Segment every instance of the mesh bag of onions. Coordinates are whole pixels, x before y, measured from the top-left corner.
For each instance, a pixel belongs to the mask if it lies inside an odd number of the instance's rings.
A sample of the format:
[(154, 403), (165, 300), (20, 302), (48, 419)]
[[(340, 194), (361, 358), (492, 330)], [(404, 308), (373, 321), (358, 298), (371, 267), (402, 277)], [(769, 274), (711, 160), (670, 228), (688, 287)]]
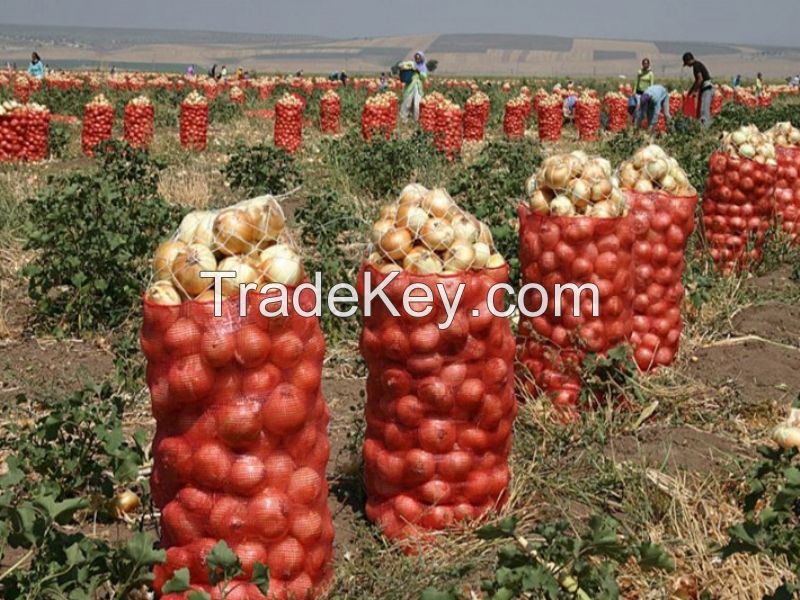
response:
[(298, 150), (302, 142), (303, 117), (304, 103), (297, 95), (287, 93), (277, 101), (275, 108), (274, 142), (277, 147), (282, 148), (289, 153), (293, 153)]
[[(243, 599), (264, 598), (250, 581), (255, 564), (260, 563), (270, 568), (270, 598), (308, 598), (322, 594), (331, 576), (333, 526), (328, 508), (325, 471), (329, 455), (327, 432), (329, 413), (320, 388), (325, 343), (317, 317), (302, 316), (289, 301), (286, 316), (266, 316), (259, 305), (280, 293), (261, 290), (261, 284), (282, 284), (291, 298), (297, 285), (306, 280), (302, 262), (284, 225), (285, 221), (279, 202), (268, 196), (249, 200), (219, 211), (196, 211), (186, 216), (174, 236), (155, 251), (153, 282), (145, 294), (141, 346), (147, 359), (147, 381), (157, 426), (153, 447), (152, 495), (161, 512), (162, 547), (166, 549), (166, 562), (155, 570), (156, 593), (180, 568), (190, 569), (192, 589), (213, 592), (204, 558), (215, 543), (224, 539), (242, 561), (243, 571), (236, 586)], [(214, 315), (212, 280), (200, 275), (205, 272), (226, 271), (236, 275), (221, 284), (221, 316)], [(258, 284), (260, 290), (240, 296), (238, 283)], [(300, 296), (300, 306), (307, 312), (313, 303), (312, 297)]]
[(775, 189), (776, 204), (775, 209), (781, 230), (796, 244), (800, 244), (800, 175), (800, 131), (787, 122), (777, 124), (767, 132), (775, 147), (778, 168)]
[(600, 102), (597, 98), (587, 93), (582, 93), (576, 104), (575, 111), (575, 123), (579, 133), (579, 139), (582, 141), (597, 141), (601, 123), (600, 116), (601, 111)]
[(334, 134), (339, 133), (340, 129), (341, 105), (341, 98), (333, 89), (329, 89), (322, 97), (320, 101), (320, 128), (323, 133)]
[(114, 109), (112, 104), (108, 101), (104, 95), (100, 94), (85, 105), (81, 136), (82, 149), (85, 155), (90, 157), (94, 155), (94, 149), (100, 142), (111, 139), (114, 119)]
[(761, 259), (764, 240), (773, 216), (773, 205), (777, 168), (774, 145), (766, 135), (760, 132), (753, 124), (724, 135), (721, 149), (713, 153), (709, 160), (709, 172), (702, 204), (704, 236), (715, 264), (724, 273), (744, 269)]
[[(395, 276), (384, 291), (400, 315), (393, 316), (379, 299), (370, 302), (371, 316), (364, 315), (360, 349), (368, 368), (366, 414), (367, 428), (363, 451), (367, 493), (366, 514), (390, 539), (428, 539), (431, 533), (460, 521), (477, 519), (504, 502), (509, 479), (508, 456), (516, 407), (513, 391), (513, 364), (515, 346), (508, 318), (494, 316), (487, 310), (491, 286), (508, 280), (508, 267), (503, 257), (495, 252), (489, 228), (458, 207), (443, 189), (429, 190), (413, 183), (404, 189), (395, 204), (384, 207), (372, 230), (373, 251), (360, 270), (358, 285), (363, 310), (365, 306), (365, 279), (369, 275), (373, 290), (388, 277)], [(464, 286), (451, 323), (446, 323), (444, 303), (435, 286), (441, 286), (452, 303), (459, 285)], [(403, 297), (406, 292), (422, 301), (414, 304), (413, 311), (432, 309), (423, 317), (404, 308)], [(502, 292), (491, 299), (499, 311), (504, 306)]]
[(182, 147), (193, 150), (202, 151), (207, 148), (208, 116), (209, 112), (207, 99), (201, 94), (196, 91), (192, 91), (184, 100), (181, 104), (180, 113), (180, 140)]
[(563, 122), (563, 102), (559, 94), (553, 94), (539, 99), (537, 106), (538, 132), (540, 141), (557, 141), (560, 139)]
[[(520, 204), (520, 265), (524, 284), (540, 284), (547, 294), (547, 305), (541, 292), (528, 294), (525, 304), (528, 311), (545, 310), (539, 317), (520, 315), (520, 360), (529, 372), (528, 389), (534, 393), (543, 392), (551, 399), (555, 407), (567, 417), (577, 410), (581, 389), (581, 365), (587, 351), (601, 354), (625, 342), (629, 338), (631, 329), (633, 290), (632, 281), (632, 252), (634, 234), (624, 194), (619, 188), (608, 160), (590, 157), (580, 150), (569, 154), (554, 155), (545, 160), (537, 173), (526, 181), (527, 203)], [(592, 315), (591, 292), (581, 292), (578, 301), (580, 316), (575, 316), (575, 290), (562, 289), (560, 306), (556, 306), (556, 286), (593, 284), (597, 286), (599, 309), (597, 316)]]
[(671, 364), (676, 356), (684, 323), (680, 310), (685, 291), (682, 283), (685, 261), (686, 242), (696, 226), (694, 217), (698, 196), (680, 165), (659, 146), (651, 145), (637, 151), (630, 160), (623, 162), (619, 169), (618, 180), (626, 195), (631, 212), (636, 240), (633, 247), (634, 288), (632, 342), (635, 360), (641, 371)]
[(154, 109), (152, 104), (146, 96), (141, 96), (131, 100), (125, 107), (123, 121), (123, 133), (125, 141), (134, 148), (148, 148), (153, 138), (154, 130)]
[(485, 126), (489, 116), (490, 101), (488, 95), (477, 90), (466, 102), (464, 111), (463, 130), (463, 134), (464, 140), (471, 141), (478, 141), (483, 140), (485, 133)]
[(608, 122), (607, 127), (608, 131), (615, 132), (621, 131), (627, 128), (629, 117), (627, 110), (627, 99), (623, 94), (616, 92), (608, 92), (604, 98), (604, 103), (608, 116)]
[(49, 151), (48, 143), (50, 124), (50, 111), (42, 105), (31, 103), (20, 105), (15, 100), (1, 102), (0, 107), (0, 161), (15, 161), (19, 160), (32, 161), (44, 160), (47, 156)]
[(439, 92), (432, 92), (421, 99), (419, 105), (419, 122), (423, 130), (428, 133), (432, 133), (436, 130), (437, 110), (439, 105), (447, 99)]
[(505, 136), (509, 139), (518, 139), (524, 137), (526, 127), (527, 111), (527, 107), (530, 101), (524, 96), (520, 95), (518, 97), (511, 99), (506, 103), (503, 121), (503, 128)]

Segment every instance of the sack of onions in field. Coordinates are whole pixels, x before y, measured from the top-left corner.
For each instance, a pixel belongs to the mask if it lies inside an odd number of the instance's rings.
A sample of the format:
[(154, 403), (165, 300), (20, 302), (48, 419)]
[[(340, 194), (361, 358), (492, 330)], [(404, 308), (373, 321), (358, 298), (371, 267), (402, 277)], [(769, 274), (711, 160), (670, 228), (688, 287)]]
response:
[(670, 92), (668, 101), (670, 114), (673, 118), (681, 114), (682, 110), (683, 110), (684, 96), (682, 93), (675, 91)]
[(622, 94), (615, 92), (608, 92), (604, 98), (604, 103), (608, 117), (607, 129), (611, 132), (616, 132), (624, 130), (628, 126), (629, 115), (627, 111), (627, 98)]
[(764, 92), (758, 98), (758, 106), (764, 108), (772, 106), (772, 95), (768, 93)]
[(787, 122), (777, 124), (767, 132), (775, 147), (778, 168), (775, 189), (775, 196), (776, 202), (775, 209), (780, 228), (794, 243), (800, 243), (800, 131)]
[(244, 105), (246, 100), (246, 94), (239, 86), (235, 85), (230, 89), (229, 98), (231, 103), (239, 105)]
[(710, 107), (710, 111), (712, 116), (716, 116), (721, 112), (723, 105), (724, 100), (723, 95), (719, 93), (715, 93), (712, 99)]
[(341, 100), (339, 96), (335, 91), (331, 89), (326, 92), (322, 97), (320, 101), (320, 128), (323, 133), (334, 134), (339, 133), (340, 129), (341, 107)]
[(258, 99), (262, 101), (268, 100), (271, 96), (275, 86), (274, 84), (268, 84), (262, 83), (257, 86), (258, 92)]
[(463, 136), (466, 141), (482, 141), (485, 135), (485, 125), (488, 118), (489, 106), (489, 96), (482, 92), (476, 92), (467, 100), (464, 111), (463, 128)]
[(21, 108), (21, 115), (24, 119), (24, 129), (25, 133), (21, 153), (21, 158), (26, 161), (40, 161), (46, 159), (49, 153), (49, 139), (51, 114), (47, 108), (41, 105), (33, 103), (30, 103)]
[(112, 104), (106, 99), (104, 95), (100, 94), (94, 98), (85, 106), (82, 127), (81, 137), (82, 149), (85, 155), (90, 157), (94, 155), (94, 148), (101, 142), (112, 138), (114, 115), (114, 109)]
[(519, 139), (525, 136), (526, 124), (526, 109), (527, 99), (521, 96), (510, 99), (506, 102), (503, 120), (503, 129), (505, 136), (509, 139)]
[(424, 132), (433, 133), (436, 127), (438, 105), (446, 100), (442, 94), (438, 92), (434, 92), (421, 99), (419, 109), (419, 122)]
[(539, 100), (537, 112), (538, 124), (539, 141), (558, 141), (561, 136), (561, 132), (563, 121), (563, 103), (559, 94), (553, 94)]
[(642, 371), (671, 364), (677, 354), (683, 322), (680, 308), (685, 294), (682, 278), (685, 267), (685, 252), (687, 240), (694, 230), (697, 195), (680, 165), (658, 145), (650, 145), (636, 152), (631, 159), (622, 163), (618, 175), (620, 185), (626, 195), (632, 218), (636, 240), (633, 247), (633, 263), (635, 296), (633, 302), (633, 324), (631, 338), (636, 363)]
[(282, 148), (289, 153), (293, 153), (298, 150), (302, 142), (303, 115), (304, 103), (296, 96), (287, 92), (275, 105), (274, 142), (276, 147)]
[(448, 159), (452, 160), (461, 154), (463, 139), (463, 112), (461, 108), (454, 103), (448, 101), (440, 105), (437, 112), (436, 143), (437, 149), (445, 153)]
[[(569, 154), (555, 155), (545, 160), (537, 173), (526, 181), (527, 203), (520, 204), (520, 267), (524, 284), (539, 284), (548, 297), (540, 292), (528, 294), (524, 307), (530, 312), (545, 309), (539, 317), (521, 314), (519, 323), (520, 360), (529, 373), (529, 390), (544, 393), (551, 399), (555, 408), (569, 416), (577, 411), (582, 385), (580, 373), (586, 352), (603, 353), (629, 340), (632, 323), (632, 253), (634, 234), (624, 195), (617, 185), (608, 160), (591, 157), (580, 151)], [(598, 314), (593, 315), (591, 290), (579, 291), (584, 284), (597, 287)], [(566, 284), (578, 286), (580, 297), (575, 297), (576, 289), (557, 289)], [(580, 308), (580, 315), (574, 316), (576, 307)]]
[(146, 96), (141, 96), (131, 100), (125, 107), (124, 111), (123, 130), (124, 138), (127, 143), (133, 147), (138, 148), (148, 148), (153, 139), (154, 131), (154, 109), (152, 104)]
[(543, 88), (539, 88), (536, 92), (533, 97), (532, 104), (533, 111), (538, 114), (538, 107), (541, 100), (548, 97), (549, 93)]
[(28, 102), (30, 98), (32, 85), (29, 79), (26, 75), (18, 75), (14, 80), (14, 99), (21, 104), (24, 104)]
[[(317, 316), (302, 316), (291, 301), (297, 286), (306, 280), (302, 262), (284, 225), (284, 214), (276, 200), (266, 195), (217, 211), (196, 211), (186, 216), (172, 239), (161, 244), (155, 252), (153, 282), (145, 295), (141, 347), (147, 359), (147, 379), (156, 429), (153, 445), (152, 496), (161, 513), (161, 547), (166, 550), (166, 562), (155, 569), (156, 594), (178, 569), (189, 568), (192, 588), (210, 592), (205, 556), (219, 540), (225, 540), (242, 562), (243, 573), (236, 577), (244, 598), (263, 598), (249, 582), (256, 562), (269, 567), (271, 598), (306, 598), (321, 595), (331, 576), (333, 525), (327, 505), (326, 467), (330, 453), (327, 432), (329, 413), (320, 388), (325, 343)], [(228, 272), (234, 276), (221, 280), (221, 316), (214, 316), (214, 279), (201, 276), (202, 272)], [(283, 307), (264, 303), (281, 295), (262, 290), (264, 284), (281, 284), (288, 295), (285, 316), (272, 316)], [(301, 295), (299, 304), (306, 312), (313, 308), (313, 297)], [(240, 297), (240, 284), (257, 284), (259, 290)]]
[(763, 243), (774, 213), (774, 195), (777, 167), (774, 147), (768, 136), (760, 132), (754, 125), (750, 125), (724, 135), (721, 149), (713, 153), (709, 160), (709, 173), (702, 202), (704, 236), (712, 257), (718, 268), (725, 273), (745, 268), (761, 259)]
[(391, 101), (388, 94), (381, 94), (367, 98), (362, 110), (361, 125), (362, 136), (365, 141), (370, 141), (374, 135), (382, 135), (386, 140), (390, 138), (394, 126), (393, 122)]
[[(390, 538), (403, 539), (445, 528), (457, 522), (482, 517), (505, 501), (509, 479), (508, 456), (516, 407), (513, 391), (513, 362), (515, 350), (509, 319), (490, 314), (488, 301), (502, 311), (502, 293), (489, 294), (490, 287), (508, 281), (508, 265), (495, 251), (489, 229), (455, 204), (443, 189), (429, 191), (416, 184), (406, 187), (394, 205), (384, 207), (372, 230), (373, 252), (362, 267), (358, 283), (363, 310), (365, 301), (365, 277), (370, 276), (372, 290), (394, 271), (397, 275), (384, 292), (400, 314), (393, 317), (380, 300), (371, 300), (371, 316), (364, 315), (360, 349), (368, 367), (365, 440), (363, 448), (365, 480), (367, 491), (366, 515)], [(459, 284), (466, 286), (448, 325), (438, 285), (452, 302)], [(430, 301), (405, 305), (402, 297), (412, 285), (431, 292)], [(415, 316), (427, 306), (433, 309), (425, 316)]]
[(597, 98), (585, 93), (578, 98), (575, 109), (575, 122), (579, 135), (580, 141), (596, 141), (598, 138), (598, 133), (600, 129), (600, 115), (601, 111), (600, 102)]
[(180, 139), (181, 145), (185, 148), (193, 150), (202, 151), (206, 149), (207, 145), (208, 123), (208, 102), (204, 96), (196, 91), (192, 91), (184, 100), (181, 104), (180, 111)]
[(4, 101), (0, 107), (0, 161), (11, 162), (23, 159), (27, 134), (27, 117), (23, 106), (14, 101)]

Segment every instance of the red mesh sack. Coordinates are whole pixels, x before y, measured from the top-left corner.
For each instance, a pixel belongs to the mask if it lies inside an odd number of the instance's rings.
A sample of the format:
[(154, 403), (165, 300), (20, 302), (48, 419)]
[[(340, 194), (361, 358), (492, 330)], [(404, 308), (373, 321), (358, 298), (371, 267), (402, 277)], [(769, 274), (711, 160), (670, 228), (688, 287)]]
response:
[(770, 226), (774, 210), (774, 193), (777, 169), (774, 159), (765, 159), (765, 164), (731, 153), (735, 151), (718, 151), (712, 154), (709, 160), (709, 174), (702, 203), (703, 229), (705, 240), (715, 263), (720, 270), (726, 273), (747, 268), (751, 263), (760, 261), (765, 235)]
[(584, 95), (577, 102), (575, 109), (575, 121), (581, 141), (597, 141), (600, 128), (600, 114), (601, 112), (599, 100), (590, 96)]
[[(508, 280), (508, 267), (500, 256), (494, 255), (489, 230), (455, 206), (443, 190), (428, 191), (418, 186), (408, 186), (396, 206), (386, 207), (372, 231), (378, 249), (360, 269), (358, 291), (364, 316), (360, 348), (368, 369), (365, 416), (367, 425), (363, 450), (365, 482), (367, 493), (366, 514), (390, 539), (427, 538), (427, 532), (444, 529), (458, 521), (478, 519), (505, 502), (509, 478), (508, 457), (516, 405), (513, 393), (513, 363), (515, 346), (508, 318), (494, 316), (487, 310), (491, 286)], [(412, 284), (421, 284), (432, 291), (432, 301), (414, 305), (415, 311), (432, 307), (430, 314), (417, 317), (404, 308), (402, 297)], [(373, 289), (396, 270), (396, 277), (385, 289), (387, 299), (398, 309), (395, 317), (379, 299), (371, 300), (370, 315), (366, 315), (365, 280), (368, 275)], [(440, 330), (445, 308), (435, 284), (441, 284), (451, 302), (460, 284), (464, 287), (451, 324)], [(494, 294), (490, 300), (501, 310), (503, 295)], [(415, 235), (417, 216), (421, 216), (419, 232)]]
[(287, 93), (276, 103), (275, 108), (274, 142), (277, 147), (282, 148), (288, 152), (293, 153), (298, 150), (302, 142), (302, 132), (303, 124), (302, 120), (304, 104), (297, 96)]
[(16, 77), (14, 81), (14, 99), (21, 104), (25, 104), (29, 101), (32, 89), (32, 85), (28, 77), (23, 74)]
[(607, 127), (609, 131), (614, 132), (622, 131), (627, 128), (629, 117), (627, 110), (627, 98), (621, 94), (613, 93), (607, 93), (604, 99), (604, 102), (608, 116), (608, 123)]
[(669, 96), (669, 104), (670, 114), (673, 118), (681, 114), (683, 110), (684, 95), (678, 92), (671, 92)]
[(205, 97), (193, 90), (181, 104), (180, 111), (180, 140), (182, 147), (193, 150), (202, 151), (206, 149), (207, 145), (208, 123), (208, 103)]
[(758, 98), (758, 106), (764, 108), (772, 106), (772, 98), (771, 94), (767, 93), (762, 93)]
[[(236, 283), (283, 282), (291, 299), (297, 284), (304, 280), (298, 256), (288, 249), (280, 208), (272, 198), (259, 198), (216, 212), (194, 212), (185, 218), (174, 238), (155, 251), (154, 282), (145, 296), (143, 326), (139, 337), (147, 362), (147, 380), (156, 427), (153, 449), (152, 496), (161, 513), (161, 545), (166, 551), (166, 563), (155, 568), (154, 586), (157, 594), (178, 569), (189, 568), (192, 589), (209, 591), (210, 585), (204, 557), (219, 540), (224, 540), (241, 559), (245, 572), (237, 578), (250, 598), (264, 599), (248, 581), (257, 562), (269, 567), (270, 598), (307, 598), (323, 595), (332, 574), (331, 559), (334, 530), (327, 503), (326, 467), (329, 455), (327, 432), (329, 413), (320, 388), (325, 343), (317, 317), (302, 316), (289, 301), (286, 316), (267, 316), (259, 310), (260, 303), (274, 294), (251, 291), (244, 302), (247, 313), (242, 315), (237, 287), (223, 289), (221, 316), (214, 316), (214, 304), (194, 284), (210, 285), (196, 275), (200, 267), (237, 272)], [(313, 291), (298, 302), (305, 312), (313, 308)], [(292, 279), (287, 279), (287, 262), (294, 264)]]
[(96, 145), (103, 141), (111, 139), (113, 130), (114, 114), (114, 109), (110, 102), (101, 94), (85, 105), (81, 136), (82, 150), (86, 156), (93, 156)]
[(442, 104), (437, 112), (437, 118), (438, 122), (436, 128), (438, 133), (436, 141), (437, 148), (441, 151), (445, 153), (448, 159), (452, 160), (461, 154), (463, 138), (463, 112), (459, 106), (449, 102), (445, 104)]
[(22, 159), (28, 161), (40, 161), (46, 159), (49, 153), (50, 112), (44, 106), (33, 104), (28, 104), (25, 108), (24, 112), (25, 124), (25, 132), (24, 143), (22, 149)]
[(722, 94), (718, 93), (715, 93), (712, 99), (710, 109), (712, 116), (718, 115), (721, 111), (723, 107), (724, 98)]
[(468, 100), (464, 110), (464, 139), (468, 141), (479, 141), (483, 140), (485, 133), (485, 123), (482, 114), (482, 107), (480, 104), (472, 103)]
[(257, 86), (258, 92), (258, 99), (262, 101), (268, 100), (271, 96), (275, 86), (272, 84), (263, 83)]
[(436, 128), (437, 114), (438, 105), (445, 100), (444, 96), (438, 92), (434, 92), (421, 99), (419, 111), (419, 121), (422, 128), (425, 132), (434, 133)]
[(334, 134), (339, 133), (340, 129), (341, 105), (341, 100), (338, 94), (332, 90), (328, 90), (322, 97), (320, 101), (320, 128), (323, 133)]
[(147, 97), (143, 96), (132, 100), (125, 106), (123, 124), (123, 132), (125, 141), (133, 147), (140, 148), (148, 148), (153, 139), (154, 131), (154, 109), (152, 104)]
[(246, 94), (238, 85), (234, 85), (231, 89), (229, 93), (229, 98), (232, 103), (238, 105), (244, 105), (246, 101)]
[(558, 141), (561, 136), (561, 132), (563, 121), (563, 104), (559, 95), (552, 95), (540, 100), (537, 112), (539, 139), (542, 141)]
[(382, 135), (389, 140), (396, 125), (397, 101), (397, 97), (392, 93), (385, 93), (368, 98), (365, 103), (362, 113), (362, 119), (361, 124), (362, 132), (362, 136), (366, 141), (370, 141), (375, 134)]
[(768, 133), (775, 146), (778, 167), (775, 188), (775, 209), (779, 227), (794, 243), (800, 243), (800, 175), (800, 130), (793, 127), (790, 122), (776, 124)]
[(693, 95), (685, 94), (683, 101), (683, 115), (688, 118), (699, 118), (699, 100), (697, 95)]
[(529, 103), (524, 97), (520, 96), (510, 100), (506, 103), (503, 121), (503, 128), (505, 136), (509, 139), (518, 139), (524, 137), (526, 126), (526, 107)]
[(0, 159), (4, 162), (9, 162), (19, 160), (22, 158), (25, 142), (27, 121), (21, 107), (17, 107), (0, 114)]

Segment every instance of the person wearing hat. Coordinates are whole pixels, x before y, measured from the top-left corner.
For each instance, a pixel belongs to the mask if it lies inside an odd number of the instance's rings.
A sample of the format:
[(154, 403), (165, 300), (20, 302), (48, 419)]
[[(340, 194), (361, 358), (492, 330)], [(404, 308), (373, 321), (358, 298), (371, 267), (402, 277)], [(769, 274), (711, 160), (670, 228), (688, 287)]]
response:
[(668, 124), (671, 120), (671, 116), (669, 110), (669, 93), (665, 87), (657, 84), (652, 85), (645, 89), (640, 98), (636, 119), (636, 128), (641, 127), (645, 117), (648, 123), (648, 129), (653, 132), (657, 125), (662, 109)]
[(702, 124), (707, 127), (711, 124), (711, 105), (714, 94), (714, 87), (708, 70), (703, 63), (695, 59), (691, 52), (685, 52), (682, 58), (684, 67), (692, 67), (694, 77), (694, 81), (688, 92), (690, 96), (697, 96), (698, 114)]

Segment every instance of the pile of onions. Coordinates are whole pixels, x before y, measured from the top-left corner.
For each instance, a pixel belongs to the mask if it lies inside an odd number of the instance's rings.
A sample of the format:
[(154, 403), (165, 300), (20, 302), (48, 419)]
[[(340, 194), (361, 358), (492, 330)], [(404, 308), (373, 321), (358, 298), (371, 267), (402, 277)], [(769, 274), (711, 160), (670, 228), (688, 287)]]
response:
[(734, 158), (738, 156), (751, 159), (760, 164), (764, 164), (775, 165), (775, 148), (770, 138), (767, 134), (760, 132), (755, 125), (748, 125), (740, 128), (733, 132), (724, 134), (722, 141), (722, 150)]
[(302, 261), (285, 229), (285, 217), (280, 204), (270, 195), (247, 200), (218, 211), (194, 211), (184, 217), (175, 236), (158, 247), (153, 258), (153, 283), (147, 292), (148, 299), (158, 304), (178, 304), (185, 300), (213, 301), (213, 279), (201, 277), (200, 273), (206, 271), (234, 271), (237, 277), (222, 280), (222, 297), (237, 296), (241, 283), (255, 283), (260, 287), (271, 282), (296, 287), (305, 277)]
[(637, 151), (630, 160), (623, 162), (619, 168), (618, 179), (621, 188), (641, 193), (649, 193), (660, 189), (674, 196), (690, 196), (696, 193), (691, 185), (685, 172), (674, 158), (669, 156), (660, 146), (652, 144)]
[(447, 100), (440, 92), (433, 92), (424, 97), (420, 102), (419, 115), (419, 121), (423, 130), (430, 133), (435, 131), (436, 125), (437, 110), (439, 106)]
[(779, 122), (765, 133), (775, 146), (788, 147), (800, 147), (800, 129), (795, 128), (790, 122)]
[(560, 139), (563, 120), (563, 102), (560, 94), (553, 94), (540, 99), (537, 106), (538, 130), (540, 141), (557, 141)]
[(627, 127), (629, 118), (627, 110), (627, 97), (620, 93), (616, 92), (608, 92), (604, 98), (604, 103), (608, 116), (608, 123), (607, 127), (609, 131), (614, 132), (622, 131)]
[(245, 93), (241, 88), (237, 86), (233, 86), (230, 91), (229, 94), (230, 101), (235, 104), (243, 105), (245, 103), (246, 97)]
[(396, 123), (396, 116), (397, 98), (394, 93), (388, 92), (367, 98), (363, 108), (361, 126), (363, 138), (367, 141), (371, 140), (373, 135), (382, 133), (386, 139), (390, 138)]
[(322, 97), (320, 101), (320, 128), (323, 133), (335, 134), (340, 131), (341, 103), (340, 97), (333, 89), (329, 89)]
[(112, 135), (114, 116), (114, 108), (104, 95), (100, 94), (92, 99), (85, 107), (81, 138), (83, 153), (88, 156), (93, 156), (95, 146), (104, 140), (111, 139)]
[(125, 141), (134, 147), (141, 148), (147, 148), (150, 144), (152, 140), (154, 132), (154, 109), (152, 104), (147, 96), (140, 96), (131, 100), (125, 107), (123, 119), (123, 133)]
[(290, 153), (294, 153), (300, 146), (302, 142), (302, 118), (304, 107), (304, 102), (294, 94), (286, 93), (276, 102), (275, 112), (274, 141), (276, 146), (285, 150)]
[(483, 139), (485, 134), (485, 127), (488, 120), (490, 107), (490, 101), (488, 95), (477, 90), (466, 102), (464, 112), (463, 135), (465, 140), (472, 141), (479, 141)]
[(536, 213), (560, 216), (587, 216), (601, 218), (612, 218), (628, 214), (625, 198), (612, 171), (610, 163), (605, 159), (597, 157), (590, 157), (582, 151), (575, 151), (571, 153), (551, 156), (543, 162), (538, 172), (530, 177), (526, 183), (526, 189), (531, 209)]
[(185, 148), (202, 151), (207, 147), (208, 115), (208, 102), (205, 96), (196, 91), (191, 91), (181, 104), (180, 121), (180, 139), (181, 145)]
[(416, 274), (453, 274), (464, 271), (501, 267), (505, 262), (504, 258), (495, 251), (491, 232), (487, 226), (459, 207), (444, 189), (429, 190), (418, 184), (410, 184), (404, 188), (395, 204), (383, 206), (379, 218), (372, 227), (371, 236), (373, 250), (368, 259), (382, 273), (404, 270)]
[(578, 99), (575, 110), (575, 121), (579, 134), (580, 141), (597, 141), (600, 127), (600, 101), (589, 92), (584, 92)]
[(508, 139), (517, 139), (524, 137), (526, 126), (526, 120), (529, 113), (530, 101), (525, 96), (521, 95), (511, 99), (506, 103), (503, 124), (504, 133)]

